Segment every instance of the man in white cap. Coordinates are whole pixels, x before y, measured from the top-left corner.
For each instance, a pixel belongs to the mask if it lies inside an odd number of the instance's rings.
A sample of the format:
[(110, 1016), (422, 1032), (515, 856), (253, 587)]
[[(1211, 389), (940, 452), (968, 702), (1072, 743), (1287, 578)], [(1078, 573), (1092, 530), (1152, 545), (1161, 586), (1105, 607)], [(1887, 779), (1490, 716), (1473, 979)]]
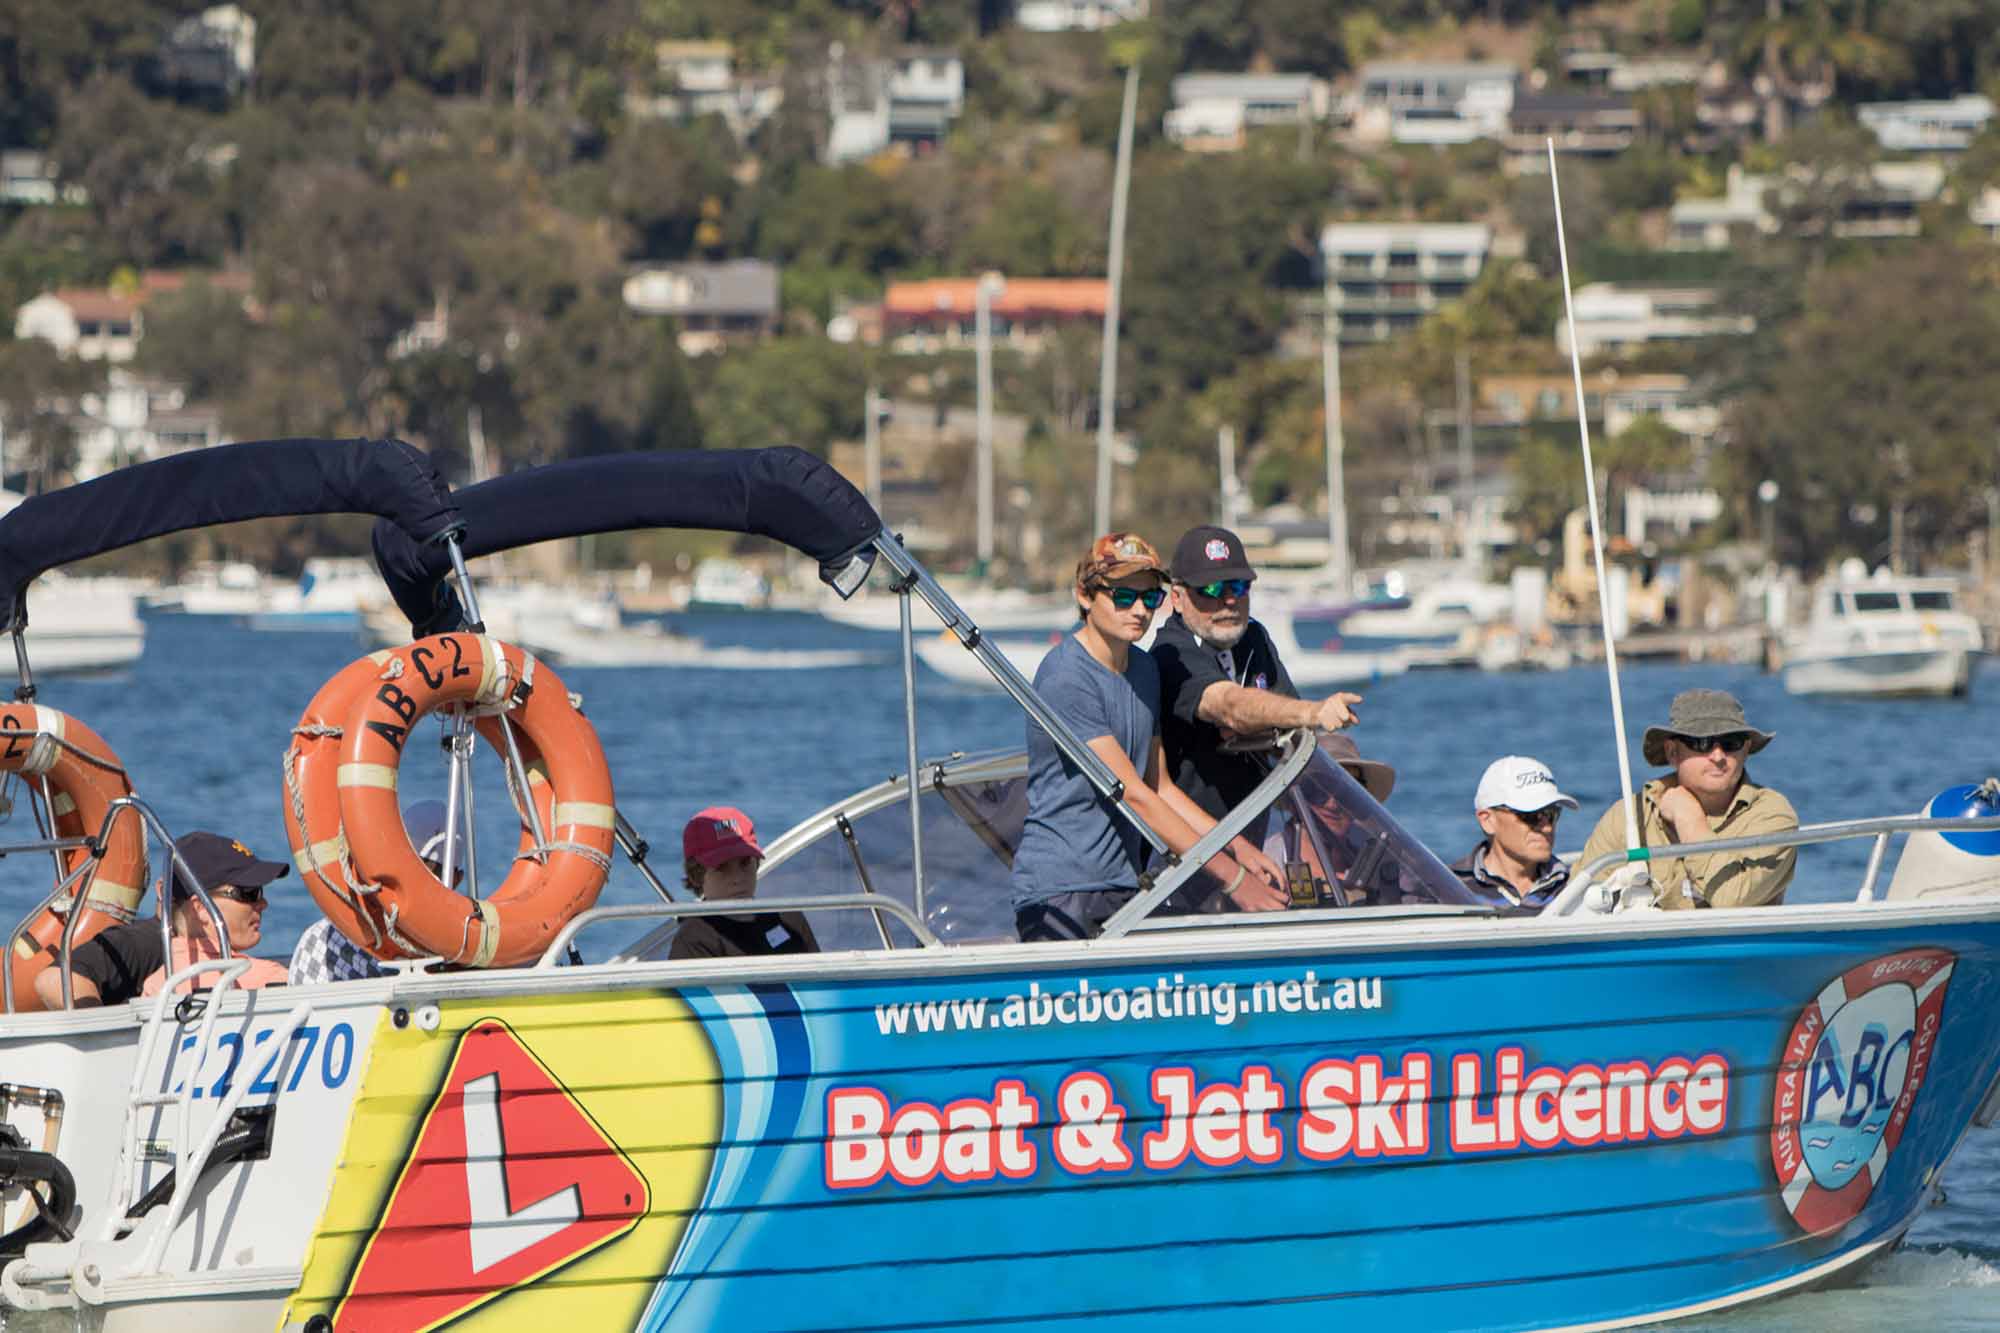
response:
[(1537, 908), (1546, 904), (1569, 880), (1569, 867), (1554, 852), (1555, 831), (1562, 809), (1576, 810), (1579, 802), (1559, 789), (1548, 766), (1528, 756), (1508, 755), (1494, 761), (1484, 773), (1474, 796), (1475, 815), (1486, 837), (1451, 868), (1469, 890), (1500, 905)]

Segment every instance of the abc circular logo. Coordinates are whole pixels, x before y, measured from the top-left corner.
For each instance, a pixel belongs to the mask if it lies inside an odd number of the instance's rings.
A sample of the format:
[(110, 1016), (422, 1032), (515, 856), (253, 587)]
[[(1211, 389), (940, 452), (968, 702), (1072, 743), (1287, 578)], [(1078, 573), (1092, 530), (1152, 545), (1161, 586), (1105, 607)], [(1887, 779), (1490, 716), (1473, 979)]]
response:
[(1771, 1153), (1784, 1205), (1801, 1228), (1816, 1235), (1842, 1227), (1862, 1211), (1897, 1148), (1935, 1052), (1954, 955), (1942, 949), (1915, 949), (1884, 956), (1851, 968), (1830, 982), (1799, 1014), (1784, 1045), (1773, 1101)]

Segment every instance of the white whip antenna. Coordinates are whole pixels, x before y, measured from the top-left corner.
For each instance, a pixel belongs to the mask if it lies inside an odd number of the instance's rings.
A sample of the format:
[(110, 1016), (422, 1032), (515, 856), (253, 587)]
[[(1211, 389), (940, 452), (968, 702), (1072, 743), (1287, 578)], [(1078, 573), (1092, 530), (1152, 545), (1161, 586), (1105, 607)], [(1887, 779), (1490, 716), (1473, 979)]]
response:
[(1638, 819), (1632, 798), (1633, 788), (1611, 616), (1581, 366), (1553, 137), (1546, 140), (1567, 321), (1591, 535), (1619, 767), (1627, 851), (1640, 847)]

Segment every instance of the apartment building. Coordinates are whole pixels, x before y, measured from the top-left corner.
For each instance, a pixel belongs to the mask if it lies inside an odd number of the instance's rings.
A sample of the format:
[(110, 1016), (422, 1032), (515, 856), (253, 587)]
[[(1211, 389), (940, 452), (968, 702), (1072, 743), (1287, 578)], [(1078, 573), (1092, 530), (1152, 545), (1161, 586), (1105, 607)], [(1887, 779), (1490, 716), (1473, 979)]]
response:
[(1336, 317), (1342, 343), (1380, 342), (1413, 329), (1426, 316), (1464, 296), (1481, 271), (1492, 246), (1492, 229), (1484, 224), (1332, 223), (1323, 229), (1320, 242), (1329, 305)]

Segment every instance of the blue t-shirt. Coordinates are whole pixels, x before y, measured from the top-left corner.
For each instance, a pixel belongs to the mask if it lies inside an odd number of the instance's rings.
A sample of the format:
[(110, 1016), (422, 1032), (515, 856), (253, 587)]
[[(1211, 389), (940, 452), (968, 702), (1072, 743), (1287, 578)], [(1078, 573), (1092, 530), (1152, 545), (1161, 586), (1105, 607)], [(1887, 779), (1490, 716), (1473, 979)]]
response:
[[(1012, 866), (1011, 891), (1017, 905), (1040, 902), (1062, 893), (1135, 886), (1145, 865), (1147, 846), (1126, 818), (1096, 794), (1078, 768), (1064, 757), (1044, 730), (1030, 718), (1027, 725), (1029, 811)], [(1036, 692), (1081, 741), (1113, 736), (1139, 773), (1144, 774), (1158, 725), (1160, 675), (1149, 653), (1132, 646), (1123, 675), (1106, 668), (1072, 635), (1065, 635), (1043, 660), (1033, 678)]]

